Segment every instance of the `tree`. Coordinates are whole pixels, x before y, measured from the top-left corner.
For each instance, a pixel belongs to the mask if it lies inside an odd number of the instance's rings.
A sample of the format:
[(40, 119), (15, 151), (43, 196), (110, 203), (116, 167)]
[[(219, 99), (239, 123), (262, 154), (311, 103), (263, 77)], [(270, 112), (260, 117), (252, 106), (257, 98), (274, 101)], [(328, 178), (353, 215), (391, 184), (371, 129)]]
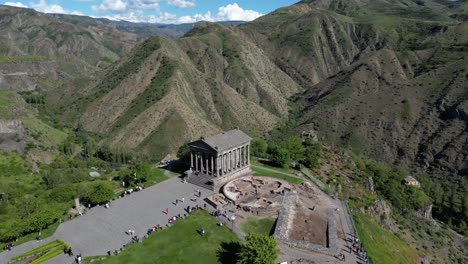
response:
[(268, 146), (267, 142), (262, 138), (254, 138), (251, 143), (251, 154), (257, 157), (264, 157), (266, 153)]
[(290, 160), (290, 154), (287, 150), (280, 147), (274, 146), (270, 147), (269, 148), (268, 153), (270, 156), (272, 162), (278, 166), (286, 168), (289, 166)]
[(284, 141), (282, 145), (284, 149), (285, 149), (289, 152), (290, 156), (291, 159), (295, 161), (299, 161), (303, 160), (305, 148), (304, 148), (302, 139), (300, 137), (296, 136), (289, 136), (286, 141)]
[(239, 264), (271, 264), (275, 263), (278, 253), (277, 244), (273, 237), (261, 234), (249, 234), (246, 238), (246, 243), (242, 244), (240, 250), (237, 254), (238, 259), (237, 262)]
[(114, 190), (111, 183), (102, 181), (98, 181), (96, 182), (91, 182), (93, 183), (89, 186), (90, 188), (86, 193), (83, 199), (92, 204), (99, 204), (104, 203), (110, 200), (114, 197)]
[(318, 147), (312, 146), (308, 147), (307, 147), (304, 154), (304, 162), (303, 160), (304, 165), (310, 168), (316, 168), (320, 167), (319, 159), (320, 157), (320, 148), (317, 146)]
[(179, 148), (177, 152), (177, 156), (180, 160), (190, 162), (190, 148), (188, 143), (185, 143)]
[(151, 166), (146, 162), (142, 162), (144, 163), (138, 163), (136, 164), (134, 169), (139, 181), (143, 182), (150, 176), (152, 171)]

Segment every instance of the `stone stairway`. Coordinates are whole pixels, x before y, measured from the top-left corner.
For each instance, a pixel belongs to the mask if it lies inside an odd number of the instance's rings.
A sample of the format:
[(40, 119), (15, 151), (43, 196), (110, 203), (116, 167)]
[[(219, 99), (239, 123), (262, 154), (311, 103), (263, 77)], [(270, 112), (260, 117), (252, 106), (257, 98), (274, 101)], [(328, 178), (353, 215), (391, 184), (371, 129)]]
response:
[(213, 176), (208, 175), (201, 173), (197, 174), (199, 175), (192, 174), (189, 178), (188, 176), (187, 182), (188, 182), (201, 187), (212, 191), (214, 190), (213, 177)]

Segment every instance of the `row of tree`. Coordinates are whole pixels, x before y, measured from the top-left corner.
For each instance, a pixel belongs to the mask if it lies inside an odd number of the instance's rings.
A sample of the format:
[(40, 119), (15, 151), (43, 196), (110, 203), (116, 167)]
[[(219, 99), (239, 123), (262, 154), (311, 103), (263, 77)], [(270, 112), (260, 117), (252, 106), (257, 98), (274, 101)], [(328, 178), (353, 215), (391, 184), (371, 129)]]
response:
[(284, 138), (265, 140), (261, 138), (255, 138), (251, 144), (251, 151), (254, 156), (270, 159), (276, 166), (288, 168), (291, 164), (291, 163), (302, 164), (310, 168), (316, 168), (320, 166), (319, 160), (321, 151), (321, 144), (309, 138), (303, 138), (296, 136), (288, 136)]

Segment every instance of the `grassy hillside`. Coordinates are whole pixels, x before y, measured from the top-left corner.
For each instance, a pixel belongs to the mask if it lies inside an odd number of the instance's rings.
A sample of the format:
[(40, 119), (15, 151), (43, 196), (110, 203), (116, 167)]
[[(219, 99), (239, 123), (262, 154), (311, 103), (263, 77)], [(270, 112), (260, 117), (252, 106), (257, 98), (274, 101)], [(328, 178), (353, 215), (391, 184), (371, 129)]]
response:
[[(11, 7), (1, 5), (0, 10), (0, 68), (3, 74), (3, 79), (0, 83), (0, 88), (24, 91), (39, 89), (48, 90), (58, 87), (75, 78), (83, 76), (91, 77), (99, 70), (104, 68), (124, 55), (141, 40), (137, 35), (118, 30), (102, 23), (80, 24), (64, 19), (60, 19), (52, 15), (46, 15), (35, 11), (31, 9)], [(47, 84), (42, 83), (47, 80)]]
[(360, 237), (365, 248), (372, 263), (401, 263), (399, 264), (408, 263), (417, 263), (419, 257), (417, 251), (411, 248), (406, 242), (382, 228), (379, 224), (374, 221), (367, 216), (359, 213), (354, 213), (354, 217), (356, 220), (357, 227)]

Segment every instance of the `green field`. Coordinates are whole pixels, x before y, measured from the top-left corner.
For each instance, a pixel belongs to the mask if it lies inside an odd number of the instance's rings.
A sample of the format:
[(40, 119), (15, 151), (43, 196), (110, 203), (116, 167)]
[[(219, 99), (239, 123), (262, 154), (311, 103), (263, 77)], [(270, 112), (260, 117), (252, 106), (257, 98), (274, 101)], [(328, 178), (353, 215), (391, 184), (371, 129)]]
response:
[(241, 225), (241, 230), (246, 234), (252, 233), (253, 234), (261, 234), (270, 235), (272, 232), (273, 227), (275, 223), (275, 220), (270, 218), (259, 218), (249, 217), (243, 221)]
[(15, 116), (11, 111), (11, 110), (15, 105), (15, 99), (14, 94), (12, 91), (6, 90), (0, 90), (0, 118), (4, 119), (15, 118)]
[[(211, 216), (205, 211), (199, 211), (177, 222), (169, 228), (157, 232), (151, 235), (141, 243), (131, 245), (116, 256), (87, 258), (84, 263), (103, 264), (131, 263), (146, 264), (160, 263), (169, 264), (173, 263), (176, 264), (186, 263), (195, 264), (199, 263), (202, 264), (219, 263), (218, 251), (222, 249), (221, 245), (224, 243), (239, 242), (237, 236), (226, 226), (218, 227), (216, 219)], [(197, 230), (201, 229), (202, 227), (206, 232), (204, 237), (200, 236)]]
[(418, 253), (402, 240), (385, 230), (377, 223), (368, 216), (354, 211), (353, 216), (356, 221), (359, 236), (361, 239), (365, 249), (372, 263), (390, 264), (417, 263), (418, 259)]
[(267, 169), (257, 166), (251, 166), (253, 173), (254, 171), (254, 176), (264, 176), (271, 177), (287, 181), (288, 182), (294, 184), (299, 184), (303, 182), (304, 181), (303, 179), (287, 175), (279, 171), (271, 171)]
[(22, 118), (21, 120), (28, 131), (33, 137), (41, 142), (46, 142), (53, 145), (59, 145), (64, 142), (67, 137), (66, 133), (52, 127), (38, 119), (34, 118)]
[(47, 59), (46, 57), (42, 56), (34, 56), (26, 55), (24, 56), (0, 56), (0, 64), (20, 63), (33, 63), (37, 62), (46, 61)]

